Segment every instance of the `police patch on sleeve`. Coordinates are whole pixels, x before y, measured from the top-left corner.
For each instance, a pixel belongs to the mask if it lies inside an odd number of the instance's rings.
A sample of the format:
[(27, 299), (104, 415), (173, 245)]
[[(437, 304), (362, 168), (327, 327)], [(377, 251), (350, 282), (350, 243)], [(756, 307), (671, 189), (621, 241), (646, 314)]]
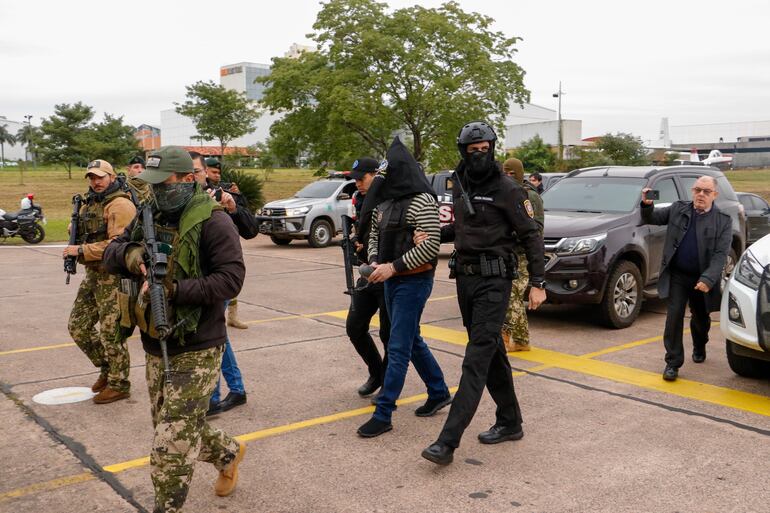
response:
[(524, 206), (528, 215), (532, 218), (534, 218), (535, 217), (534, 210), (530, 201), (528, 199), (523, 202)]

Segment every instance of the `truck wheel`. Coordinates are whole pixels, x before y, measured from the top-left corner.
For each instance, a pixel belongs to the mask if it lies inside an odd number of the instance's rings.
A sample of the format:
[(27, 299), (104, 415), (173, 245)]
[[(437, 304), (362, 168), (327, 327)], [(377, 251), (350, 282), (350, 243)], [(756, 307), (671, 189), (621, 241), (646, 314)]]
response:
[(331, 242), (333, 235), (331, 224), (327, 220), (321, 219), (316, 219), (311, 225), (308, 240), (310, 246), (316, 248), (326, 247)]
[(45, 236), (45, 232), (42, 226), (36, 223), (34, 223), (31, 227), (19, 232), (23, 240), (31, 244), (36, 244), (42, 241)]
[(599, 314), (602, 323), (609, 327), (619, 329), (628, 327), (637, 319), (641, 308), (642, 295), (641, 275), (639, 269), (632, 262), (621, 260), (615, 265), (610, 274), (604, 296), (599, 306)]
[(277, 245), (282, 246), (287, 245), (291, 243), (292, 239), (288, 238), (282, 238), (272, 235), (271, 234), (270, 238), (273, 243)]
[(726, 353), (729, 366), (733, 372), (740, 376), (751, 378), (763, 378), (770, 375), (770, 363), (763, 360), (756, 359), (737, 354), (734, 350), (735, 343), (726, 339)]

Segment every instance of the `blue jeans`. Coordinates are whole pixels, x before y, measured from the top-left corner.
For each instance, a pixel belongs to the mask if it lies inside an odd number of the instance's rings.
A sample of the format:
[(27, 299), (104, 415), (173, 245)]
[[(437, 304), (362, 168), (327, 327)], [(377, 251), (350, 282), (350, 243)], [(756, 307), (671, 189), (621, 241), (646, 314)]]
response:
[[(227, 384), (229, 391), (235, 393), (244, 394), (245, 390), (240, 370), (237, 363), (231, 344), (228, 337), (226, 341), (225, 348), (222, 359), (221, 370)], [(211, 401), (215, 402), (219, 402), (221, 396), (220, 392), (221, 378), (218, 378), (216, 387), (211, 397)], [(229, 304), (230, 300), (225, 300), (225, 309)]]
[(433, 275), (396, 276), (385, 281), (385, 300), (391, 323), (390, 339), (388, 343), (388, 359), (383, 386), (381, 390), (373, 417), (383, 422), (390, 422), (392, 414), (396, 407), (395, 402), (399, 397), (403, 388), (410, 359), (426, 386), (429, 399), (439, 400), (448, 396), (449, 392), (440, 367), (420, 335), (419, 323), (425, 304), (431, 293), (433, 284)]

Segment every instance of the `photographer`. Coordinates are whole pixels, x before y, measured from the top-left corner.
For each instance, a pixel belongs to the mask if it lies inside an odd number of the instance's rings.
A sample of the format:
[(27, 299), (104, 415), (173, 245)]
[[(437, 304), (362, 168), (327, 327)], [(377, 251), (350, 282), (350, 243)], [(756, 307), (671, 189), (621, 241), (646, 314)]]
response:
[[(197, 152), (189, 152), (193, 162), (194, 178), (210, 196), (224, 208), (237, 228), (239, 235), (245, 239), (253, 239), (258, 233), (258, 226), (254, 216), (248, 208), (247, 201), (237, 192), (237, 186), (221, 182), (221, 166), (218, 160), (210, 158), (206, 159)], [(246, 404), (246, 393), (241, 373), (228, 336), (225, 345), (225, 351), (223, 355), (221, 371), (225, 378), (229, 391), (225, 399), (220, 401), (220, 380), (217, 381), (216, 387), (211, 397), (207, 416), (216, 415), (240, 405)], [(227, 300), (224, 305), (227, 310), (227, 325), (246, 330), (248, 326), (237, 319), (237, 305), (236, 300)]]

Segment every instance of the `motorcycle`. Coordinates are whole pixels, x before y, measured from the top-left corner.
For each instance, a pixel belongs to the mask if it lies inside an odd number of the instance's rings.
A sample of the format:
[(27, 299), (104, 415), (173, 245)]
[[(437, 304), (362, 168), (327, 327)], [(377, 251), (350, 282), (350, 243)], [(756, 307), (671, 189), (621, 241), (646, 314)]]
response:
[(27, 202), (22, 201), (22, 209), (14, 213), (8, 213), (0, 208), (0, 238), (5, 239), (10, 237), (19, 236), (28, 243), (32, 244), (36, 244), (42, 241), (46, 235), (43, 227), (46, 223), (41, 206), (33, 203), (31, 201)]

